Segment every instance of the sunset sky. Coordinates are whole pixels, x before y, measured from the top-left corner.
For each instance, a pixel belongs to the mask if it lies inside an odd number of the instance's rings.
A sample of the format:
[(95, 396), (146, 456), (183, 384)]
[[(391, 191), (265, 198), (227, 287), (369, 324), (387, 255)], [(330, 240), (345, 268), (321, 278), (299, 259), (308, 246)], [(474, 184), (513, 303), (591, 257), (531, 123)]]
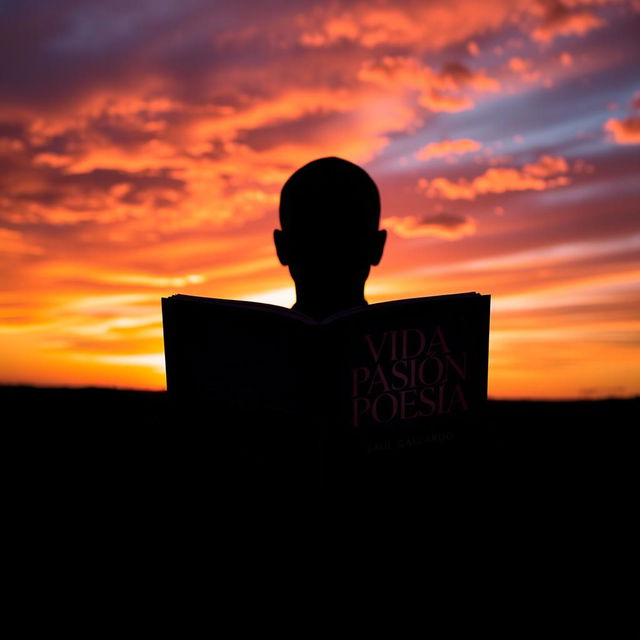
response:
[(362, 165), (378, 183), (382, 200), (382, 226), (390, 232), (382, 264), (372, 269), (366, 290), (369, 302), (468, 291), (492, 294), (489, 393), (492, 398), (592, 398), (640, 395), (640, 0), (399, 0), (393, 1), (217, 0), (1, 0), (0, 19), (0, 383), (165, 389), (160, 298), (176, 293), (260, 301), (290, 306), (295, 298), (288, 271), (278, 263), (272, 243), (281, 185), (296, 168), (320, 156), (338, 156)]

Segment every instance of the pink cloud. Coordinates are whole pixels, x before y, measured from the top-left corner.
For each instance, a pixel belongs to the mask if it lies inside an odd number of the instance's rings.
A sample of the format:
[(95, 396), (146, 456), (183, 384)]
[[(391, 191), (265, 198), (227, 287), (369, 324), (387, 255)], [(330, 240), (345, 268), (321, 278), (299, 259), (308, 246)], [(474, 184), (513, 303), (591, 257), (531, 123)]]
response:
[(467, 97), (460, 97), (445, 95), (433, 89), (424, 92), (419, 99), (419, 104), (435, 112), (449, 112), (453, 113), (468, 110), (474, 107), (474, 102)]
[(573, 62), (573, 56), (568, 52), (563, 52), (560, 57), (560, 61), (561, 63), (564, 67), (568, 67), (572, 66)]
[(474, 140), (466, 139), (448, 140), (444, 140), (440, 142), (430, 143), (425, 146), (416, 153), (415, 157), (419, 159), (426, 160), (433, 158), (470, 153), (478, 150), (482, 147), (482, 143)]
[[(604, 130), (610, 133), (613, 140), (618, 144), (640, 144), (640, 116), (635, 114), (623, 119), (619, 118), (612, 118), (607, 121), (604, 126)], [(632, 113), (640, 111), (640, 92), (636, 92), (629, 103), (629, 107)]]
[(500, 90), (500, 84), (498, 80), (487, 76), (485, 70), (472, 71), (463, 64), (456, 62), (450, 62), (443, 66), (434, 83), (441, 89), (445, 90), (458, 91), (466, 87), (470, 87), (478, 91), (489, 91), (494, 92)]
[(508, 65), (511, 70), (515, 72), (520, 73), (527, 71), (531, 68), (531, 61), (518, 57), (512, 57), (509, 61)]
[[(512, 22), (521, 22), (529, 29), (534, 40), (546, 43), (561, 35), (583, 35), (605, 23), (590, 7), (610, 4), (618, 0), (525, 0), (517, 1), (493, 0), (489, 10), (483, 0), (458, 0), (448, 4), (423, 2), (381, 3), (377, 6), (362, 2), (353, 3), (346, 7), (335, 4), (298, 18), (301, 31), (299, 39), (306, 46), (320, 48), (330, 47), (346, 43), (353, 43), (371, 49), (382, 46), (410, 46), (420, 50), (441, 50), (451, 45), (467, 42), (467, 49), (472, 56), (478, 55), (479, 49), (474, 37)], [(531, 15), (537, 20), (533, 27), (527, 23)]]
[(558, 36), (577, 35), (583, 35), (594, 29), (603, 25), (604, 21), (588, 9), (572, 9), (559, 0), (538, 0), (537, 7), (532, 10), (541, 14), (541, 20), (538, 26), (532, 32), (533, 39), (540, 42), (549, 43)]
[(625, 119), (609, 119), (604, 126), (605, 130), (611, 133), (614, 141), (619, 144), (640, 144), (640, 117), (631, 116)]
[(476, 222), (472, 217), (445, 213), (438, 213), (430, 215), (416, 216), (411, 215), (402, 217), (394, 216), (383, 219), (383, 226), (403, 238), (434, 237), (450, 240), (456, 240), (475, 233), (476, 229)]
[(564, 158), (545, 155), (545, 156), (540, 157), (536, 163), (528, 164), (523, 167), (523, 173), (539, 177), (549, 177), (554, 175), (567, 173), (570, 170), (567, 162)]
[(569, 166), (562, 157), (543, 156), (535, 163), (526, 165), (520, 169), (507, 167), (491, 167), (482, 174), (470, 180), (462, 178), (454, 181), (444, 177), (438, 177), (428, 180), (423, 178), (418, 181), (418, 189), (430, 197), (454, 200), (474, 200), (479, 195), (491, 193), (503, 193), (511, 191), (519, 191), (534, 190), (539, 191), (567, 185), (571, 181), (567, 175), (558, 175), (568, 172)]
[(508, 65), (510, 70), (520, 75), (525, 82), (534, 82), (540, 79), (540, 72), (533, 69), (533, 63), (531, 60), (515, 56), (510, 59)]
[(362, 81), (397, 90), (411, 90), (419, 92), (418, 103), (436, 112), (457, 112), (472, 108), (474, 103), (467, 93), (474, 92), (498, 92), (501, 86), (498, 80), (487, 75), (484, 70), (472, 71), (463, 64), (456, 62), (446, 63), (438, 72), (429, 66), (423, 65), (415, 57), (397, 56), (385, 56), (381, 58), (365, 62), (360, 70), (358, 77)]
[(380, 3), (376, 6), (366, 2), (356, 2), (343, 5), (328, 3), (320, 10), (298, 17), (301, 30), (300, 41), (309, 47), (329, 47), (347, 42), (354, 42), (364, 47), (372, 49), (383, 45), (394, 46), (410, 46), (419, 50), (440, 50), (452, 44), (465, 42), (477, 34), (500, 27), (513, 13), (513, 3), (507, 0), (494, 0), (488, 12), (484, 0), (458, 0), (447, 5), (436, 2), (416, 2)]

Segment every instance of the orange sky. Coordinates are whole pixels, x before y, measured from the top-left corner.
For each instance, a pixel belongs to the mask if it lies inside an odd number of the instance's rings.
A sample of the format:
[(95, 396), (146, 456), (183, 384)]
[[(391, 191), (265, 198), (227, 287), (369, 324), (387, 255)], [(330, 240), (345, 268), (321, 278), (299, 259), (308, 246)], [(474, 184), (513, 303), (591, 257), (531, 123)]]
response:
[(0, 76), (0, 382), (164, 389), (160, 298), (175, 293), (264, 301), (289, 306), (295, 301), (288, 273), (277, 261), (271, 240), (281, 185), (296, 168), (319, 156), (336, 155), (363, 165), (379, 185), (388, 242), (382, 263), (373, 269), (366, 289), (369, 302), (471, 290), (492, 295), (489, 393), (494, 398), (569, 398), (627, 396), (640, 394), (640, 76), (640, 2), (618, 0), (492, 0), (489, 12), (486, 0), (329, 2), (252, 0), (244, 2), (59, 0), (55, 3), (17, 2), (2, 5), (0, 51), (5, 61)]

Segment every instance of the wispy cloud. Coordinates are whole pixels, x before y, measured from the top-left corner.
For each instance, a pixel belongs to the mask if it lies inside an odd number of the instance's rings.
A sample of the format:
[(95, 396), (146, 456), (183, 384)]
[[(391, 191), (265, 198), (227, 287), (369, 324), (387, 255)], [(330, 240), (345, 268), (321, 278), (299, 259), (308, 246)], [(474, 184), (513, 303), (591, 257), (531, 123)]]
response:
[(488, 169), (480, 175), (472, 179), (461, 178), (455, 181), (442, 177), (437, 177), (430, 180), (421, 178), (418, 183), (419, 189), (430, 197), (435, 198), (472, 200), (480, 195), (513, 191), (525, 191), (530, 190), (539, 191), (564, 186), (570, 183), (570, 178), (566, 175), (570, 169), (565, 159), (561, 157), (542, 156), (537, 162), (525, 165), (521, 168), (503, 167), (493, 167)]
[(459, 155), (473, 152), (481, 149), (483, 143), (470, 139), (464, 138), (455, 140), (444, 140), (440, 142), (429, 143), (421, 149), (415, 154), (416, 158), (423, 160), (429, 160), (433, 158), (446, 157), (453, 155)]
[(541, 19), (532, 32), (532, 37), (536, 40), (546, 43), (559, 36), (584, 35), (590, 31), (605, 24), (605, 20), (597, 14), (593, 7), (597, 5), (603, 5), (608, 3), (615, 4), (617, 0), (572, 0), (568, 1), (558, 0), (539, 0), (533, 3), (530, 11)]
[(470, 217), (444, 213), (436, 213), (431, 215), (398, 217), (394, 216), (384, 219), (383, 224), (385, 228), (393, 230), (399, 237), (406, 238), (433, 237), (454, 240), (474, 233), (476, 229), (476, 222)]

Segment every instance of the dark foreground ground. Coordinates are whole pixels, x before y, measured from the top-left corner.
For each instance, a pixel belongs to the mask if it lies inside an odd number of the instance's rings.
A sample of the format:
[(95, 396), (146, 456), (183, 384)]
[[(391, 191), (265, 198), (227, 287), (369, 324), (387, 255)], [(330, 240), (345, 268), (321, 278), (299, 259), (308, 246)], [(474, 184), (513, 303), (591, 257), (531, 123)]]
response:
[[(184, 516), (222, 514), (229, 506), (249, 512), (253, 509), (284, 502), (290, 513), (310, 505), (347, 503), (348, 508), (365, 503), (409, 504), (412, 511), (432, 514), (444, 506), (466, 514), (469, 507), (507, 519), (519, 509), (522, 517), (535, 512), (554, 522), (577, 507), (603, 520), (602, 509), (625, 513), (635, 501), (632, 489), (637, 461), (635, 434), (639, 424), (640, 399), (569, 402), (489, 401), (483, 444), (463, 453), (434, 447), (418, 465), (419, 471), (404, 475), (404, 463), (372, 476), (359, 469), (349, 491), (340, 476), (328, 480), (316, 452), (282, 456), (276, 453), (258, 461), (239, 455), (218, 439), (214, 409), (196, 425), (171, 412), (166, 393), (91, 389), (0, 387), (3, 416), (4, 455), (10, 468), (11, 491), (24, 504), (39, 504), (43, 496), (78, 516), (98, 507), (101, 514), (107, 505), (120, 518), (138, 519), (146, 513), (167, 513), (174, 527)], [(260, 425), (262, 435), (271, 440), (272, 425)]]
[[(94, 388), (40, 388), (25, 386), (0, 386), (0, 402), (4, 409), (5, 428), (14, 429), (52, 437), (54, 433), (63, 439), (72, 432), (75, 436), (88, 441), (106, 436), (103, 430), (107, 429), (126, 446), (126, 438), (148, 437), (159, 430), (172, 429), (178, 431), (189, 427), (174, 416), (168, 418), (168, 401), (166, 393)], [(640, 422), (640, 398), (574, 401), (488, 401), (487, 434), (497, 449), (505, 452), (550, 451), (568, 448), (576, 451), (624, 448), (631, 443)], [(211, 407), (210, 421), (215, 422), (215, 408)]]
[[(327, 593), (315, 596), (324, 616), (337, 588), (350, 603), (357, 574), (376, 585), (385, 598), (398, 587), (430, 588), (458, 605), (460, 616), (468, 616), (455, 589), (472, 591), (474, 600), (488, 597), (487, 611), (502, 619), (507, 607), (495, 598), (497, 584), (520, 606), (530, 603), (519, 627), (540, 616), (540, 608), (555, 611), (548, 594), (556, 590), (556, 603), (561, 609), (577, 587), (595, 593), (598, 598), (625, 573), (636, 542), (632, 535), (636, 506), (638, 399), (585, 402), (489, 402), (484, 443), (464, 452), (433, 447), (410, 473), (402, 462), (391, 469), (358, 470), (348, 483), (339, 474), (322, 477), (323, 462), (295, 444), (296, 456), (278, 454), (276, 446), (264, 459), (240, 456), (218, 436), (214, 407), (199, 425), (171, 412), (166, 394), (95, 389), (68, 390), (1, 387), (2, 421), (5, 547), (20, 569), (12, 590), (20, 592), (21, 581), (54, 603), (56, 595), (64, 601), (61, 611), (79, 612), (99, 600), (107, 607), (90, 624), (100, 623), (127, 600), (135, 610), (147, 594), (163, 593), (171, 609), (180, 594), (207, 611), (215, 599), (213, 585), (241, 603), (239, 621), (252, 613), (247, 589), (260, 585), (254, 597), (261, 602), (274, 597), (273, 611), (284, 616), (292, 605), (283, 603), (276, 576), (289, 576), (290, 589), (307, 602), (309, 581)], [(261, 425), (263, 440), (268, 449), (273, 426)], [(420, 610), (431, 616), (432, 603), (420, 598)], [(381, 578), (389, 570), (400, 571), (394, 581)], [(71, 599), (63, 584), (75, 586)], [(581, 603), (578, 616), (588, 613)]]
[[(38, 593), (64, 621), (84, 615), (83, 627), (101, 625), (119, 611), (140, 610), (165, 624), (166, 611), (191, 610), (215, 611), (214, 623), (221, 623), (212, 601), (235, 612), (234, 625), (254, 615), (255, 600), (284, 620), (312, 602), (317, 609), (308, 618), (314, 621), (337, 609), (336, 592), (350, 605), (372, 584), (375, 603), (397, 591), (407, 595), (409, 605), (432, 618), (437, 593), (465, 620), (475, 611), (464, 602), (484, 602), (484, 615), (508, 625), (528, 626), (548, 610), (557, 629), (557, 615), (576, 594), (588, 592), (597, 609), (602, 597), (629, 572), (636, 506), (638, 399), (583, 402), (489, 402), (484, 443), (462, 455), (434, 447), (418, 474), (403, 474), (402, 465), (389, 474), (362, 478), (362, 483), (316, 482), (318, 459), (247, 461), (220, 446), (213, 408), (199, 425), (171, 412), (166, 394), (94, 389), (71, 390), (0, 387), (2, 414), (3, 505), (5, 548), (19, 570), (9, 581), (12, 593)], [(578, 598), (565, 615), (591, 621), (590, 601)], [(26, 616), (55, 617), (29, 596)], [(510, 610), (518, 621), (508, 623)], [(358, 615), (371, 610), (355, 607)]]

